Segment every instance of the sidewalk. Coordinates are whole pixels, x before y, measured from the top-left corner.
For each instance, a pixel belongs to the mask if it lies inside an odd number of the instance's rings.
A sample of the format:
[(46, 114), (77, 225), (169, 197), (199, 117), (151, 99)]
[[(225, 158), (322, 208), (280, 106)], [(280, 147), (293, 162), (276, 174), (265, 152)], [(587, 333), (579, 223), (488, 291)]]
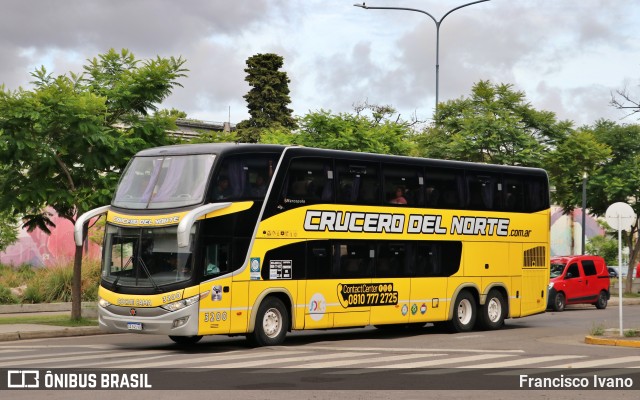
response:
[[(68, 327), (39, 324), (0, 324), (0, 342), (33, 339), (80, 336), (107, 334), (95, 326)], [(70, 315), (71, 303), (51, 303), (43, 304), (0, 305), (0, 318), (16, 316)], [(640, 347), (640, 338), (597, 337), (585, 336), (585, 343), (593, 344), (630, 347)], [(97, 303), (82, 303), (82, 316), (86, 318), (97, 318)], [(640, 304), (640, 298), (624, 298), (623, 306)], [(618, 297), (612, 297), (609, 302), (609, 306), (618, 306)], [(584, 307), (594, 307), (585, 304)]]
[[(95, 326), (89, 326), (69, 327), (40, 324), (21, 324), (0, 324), (0, 342), (34, 339), (61, 337), (84, 336), (88, 335), (107, 334)], [(37, 304), (0, 305), (0, 317), (43, 316), (70, 315), (71, 307), (71, 303), (43, 303)], [(86, 302), (82, 302), (82, 316), (86, 318), (97, 318), (97, 307), (96, 303)]]

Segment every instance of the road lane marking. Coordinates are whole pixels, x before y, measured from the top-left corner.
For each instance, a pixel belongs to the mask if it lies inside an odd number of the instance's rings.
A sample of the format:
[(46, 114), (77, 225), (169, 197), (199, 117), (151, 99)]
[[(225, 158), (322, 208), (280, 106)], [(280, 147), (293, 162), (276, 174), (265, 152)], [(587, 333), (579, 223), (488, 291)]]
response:
[(447, 355), (445, 354), (403, 354), (405, 355), (400, 355), (362, 359), (346, 360), (338, 360), (319, 363), (311, 363), (291, 366), (291, 367), (304, 369), (321, 368), (330, 368), (347, 367), (351, 365), (355, 365), (369, 363), (377, 363), (389, 361), (393, 361), (439, 356)]
[[(362, 356), (369, 356), (374, 355), (377, 353), (349, 352), (345, 352), (341, 353), (337, 353), (313, 355), (300, 357), (289, 357), (271, 360), (259, 360), (219, 365), (224, 368), (251, 368), (267, 366), (267, 365), (271, 366), (294, 362), (303, 362), (315, 360), (337, 359)], [(292, 365), (291, 368), (301, 367), (299, 365)]]
[(328, 351), (373, 351), (383, 353), (393, 352), (395, 353), (399, 352), (416, 353), (418, 352), (423, 353), (481, 353), (491, 354), (496, 353), (521, 354), (526, 352), (525, 351), (516, 349), (512, 350), (489, 350), (467, 349), (462, 349), (458, 348), (454, 349), (448, 348), (413, 348), (373, 347), (351, 347), (329, 346), (305, 346), (304, 349)]
[[(294, 354), (303, 354), (309, 352), (303, 351), (278, 351), (260, 352), (242, 353), (242, 351), (228, 353), (198, 357), (193, 357), (181, 359), (174, 359), (165, 361), (145, 363), (132, 365), (133, 364), (126, 364), (114, 366), (116, 368), (145, 368), (154, 367), (173, 366), (177, 363), (183, 364), (180, 368), (217, 368), (224, 365), (219, 362), (254, 358), (258, 359), (262, 358), (284, 356)], [(195, 367), (192, 364), (201, 364), (203, 363), (210, 363), (211, 365)]]
[(569, 359), (580, 358), (584, 358), (587, 356), (581, 356), (577, 355), (573, 356), (567, 355), (559, 355), (555, 356), (551, 356), (529, 357), (513, 360), (501, 362), (489, 363), (470, 365), (462, 367), (456, 367), (459, 368), (486, 369), (491, 368), (508, 368), (518, 366), (528, 365), (533, 364), (537, 364), (545, 362)]

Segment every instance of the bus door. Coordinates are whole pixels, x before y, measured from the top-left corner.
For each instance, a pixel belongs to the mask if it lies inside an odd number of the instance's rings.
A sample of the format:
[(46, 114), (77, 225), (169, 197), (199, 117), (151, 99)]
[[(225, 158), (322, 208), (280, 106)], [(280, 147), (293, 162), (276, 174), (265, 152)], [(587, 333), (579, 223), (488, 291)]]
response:
[(461, 254), (461, 246), (459, 242), (422, 242), (416, 244), (414, 248), (415, 253), (412, 257), (415, 261), (412, 272), (413, 276), (411, 283), (411, 298), (409, 323), (414, 323), (434, 321), (440, 321), (446, 319), (449, 302), (447, 295), (449, 277), (459, 269)]
[(231, 246), (230, 242), (221, 242), (219, 243), (211, 243), (204, 246), (204, 277), (205, 281), (200, 284), (200, 293), (205, 296), (200, 298), (199, 323), (199, 335), (220, 334), (225, 334), (230, 332), (231, 320), (231, 300), (234, 293), (232, 293), (232, 278), (229, 272), (229, 259)]
[(367, 301), (371, 308), (370, 323), (375, 325), (408, 323), (411, 312), (411, 294), (410, 265), (408, 245), (404, 243), (390, 242), (380, 242), (377, 247), (375, 267), (375, 277), (366, 296)]
[(369, 324), (369, 315), (370, 307), (366, 302), (366, 292), (371, 289), (371, 267), (373, 262), (369, 244), (364, 243), (320, 241), (310, 241), (308, 245), (306, 296), (305, 329), (348, 326), (364, 326)]

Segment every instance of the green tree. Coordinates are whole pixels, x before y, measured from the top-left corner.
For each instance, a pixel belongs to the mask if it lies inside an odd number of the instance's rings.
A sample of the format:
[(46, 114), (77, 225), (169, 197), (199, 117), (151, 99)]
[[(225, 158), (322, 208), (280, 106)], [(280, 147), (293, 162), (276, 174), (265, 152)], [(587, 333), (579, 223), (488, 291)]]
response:
[(12, 212), (0, 212), (0, 252), (4, 251), (9, 246), (14, 243), (17, 239), (18, 235), (18, 222), (15, 216)]
[[(588, 206), (594, 214), (603, 216), (610, 205), (616, 202), (628, 202), (632, 207), (636, 215), (640, 214), (640, 190), (640, 132), (640, 125), (620, 125), (611, 121), (601, 120), (596, 122), (593, 128), (594, 135), (602, 143), (608, 146), (611, 150), (611, 155), (602, 166), (598, 174), (588, 178), (587, 197)], [(640, 256), (640, 241), (636, 240), (640, 222), (637, 219), (630, 232), (625, 232), (625, 240), (630, 249), (628, 274), (625, 284), (625, 291), (631, 291), (632, 275), (633, 267), (638, 263)]]
[[(2, 252), (17, 240), (19, 229), (19, 218), (15, 214), (11, 208), (7, 210), (0, 210), (0, 252)], [(0, 163), (0, 182), (5, 176), (4, 172), (9, 168), (5, 165)]]
[[(84, 73), (54, 76), (47, 73), (43, 67), (33, 73), (33, 90), (8, 91), (2, 86), (0, 92), (0, 158), (6, 166), (0, 185), (0, 191), (16, 195), (0, 197), (0, 211), (12, 210), (24, 217), (24, 226), (31, 230), (38, 228), (48, 233), (53, 226), (48, 209), (52, 208), (60, 216), (74, 223), (79, 215), (95, 207), (109, 203), (120, 172), (132, 155), (143, 148), (171, 143), (166, 131), (175, 127), (175, 118), (163, 113), (153, 114), (160, 102), (166, 98), (178, 84), (178, 79), (185, 76), (184, 60), (180, 58), (158, 58), (145, 61), (138, 60), (127, 49), (117, 52), (113, 49), (90, 60), (84, 67)], [(77, 246), (75, 254), (72, 299), (72, 319), (80, 318), (80, 290), (82, 246)]]
[(200, 143), (222, 143), (237, 142), (237, 133), (234, 131), (229, 132), (219, 131), (210, 131), (200, 130), (199, 135), (187, 141), (189, 143), (195, 144)]
[(336, 114), (323, 110), (309, 113), (300, 119), (300, 129), (293, 134), (286, 130), (277, 128), (267, 130), (263, 133), (261, 143), (295, 144), (312, 147), (386, 154), (407, 155), (413, 151), (412, 132), (410, 124), (394, 121), (389, 118), (395, 111), (391, 107), (382, 108), (373, 106), (373, 110), (379, 110), (370, 116), (366, 115), (357, 110), (356, 114), (342, 113)]
[[(583, 135), (591, 138), (583, 140), (569, 141), (559, 146), (557, 156), (550, 158), (550, 163), (555, 163), (554, 175), (566, 175), (564, 180), (559, 179), (556, 185), (556, 194), (560, 191), (560, 195), (556, 195), (556, 201), (566, 210), (574, 209), (581, 195), (569, 195), (571, 191), (581, 193), (581, 179), (583, 171), (589, 172), (587, 187), (587, 206), (594, 215), (603, 216), (610, 205), (616, 202), (628, 202), (636, 213), (640, 213), (640, 184), (640, 125), (620, 125), (612, 121), (600, 120), (591, 127), (585, 127), (582, 132), (576, 133), (576, 137)], [(638, 261), (640, 250), (640, 243), (636, 238), (638, 231), (638, 220), (629, 232), (625, 232), (623, 239), (630, 249), (629, 270), (625, 291), (631, 291), (631, 282), (632, 268)], [(560, 187), (566, 185), (565, 189)]]
[(552, 185), (556, 189), (552, 193), (552, 200), (563, 207), (564, 213), (569, 213), (578, 205), (582, 203), (582, 195), (583, 173), (593, 177), (598, 175), (602, 166), (606, 163), (611, 155), (611, 150), (609, 146), (598, 141), (593, 131), (588, 128), (582, 128), (572, 132), (565, 138), (558, 142), (554, 150), (546, 155), (544, 164), (549, 174)]
[(181, 110), (175, 109), (176, 108), (172, 108), (170, 109), (165, 109), (159, 110), (155, 113), (164, 116), (173, 117), (177, 119), (182, 118), (187, 118), (187, 113)]
[(291, 103), (289, 86), (290, 80), (286, 72), (280, 71), (283, 66), (283, 57), (272, 53), (257, 54), (248, 58), (246, 62), (247, 67), (244, 71), (248, 74), (245, 79), (252, 88), (244, 97), (247, 103), (250, 119), (242, 121), (237, 125), (239, 141), (258, 142), (260, 138), (261, 129), (279, 127), (294, 130), (297, 126), (296, 120), (292, 116), (292, 109), (287, 107)]
[(609, 235), (604, 235), (602, 236), (596, 236), (591, 238), (586, 244), (585, 252), (588, 254), (603, 256), (607, 265), (618, 265), (618, 241)]
[(436, 158), (509, 165), (542, 166), (543, 155), (559, 139), (565, 136), (571, 129), (571, 122), (558, 122), (552, 112), (535, 110), (526, 100), (524, 92), (515, 91), (510, 84), (493, 84), (488, 81), (480, 81), (473, 86), (470, 97), (450, 101), (439, 105), (432, 125), (417, 139), (420, 155)]

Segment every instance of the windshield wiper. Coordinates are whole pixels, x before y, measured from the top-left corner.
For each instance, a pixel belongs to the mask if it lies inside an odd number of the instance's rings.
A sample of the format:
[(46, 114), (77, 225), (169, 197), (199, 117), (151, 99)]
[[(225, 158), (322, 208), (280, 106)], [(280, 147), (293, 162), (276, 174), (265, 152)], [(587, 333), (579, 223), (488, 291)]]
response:
[(156, 291), (156, 292), (161, 293), (163, 292), (155, 282), (151, 276), (151, 274), (146, 265), (141, 257), (138, 257), (141, 266), (144, 271), (147, 275), (149, 279), (149, 280), (154, 287)]
[(129, 257), (128, 261), (125, 264), (120, 270), (120, 274), (116, 276), (116, 277), (112, 284), (113, 286), (114, 291), (117, 291), (117, 284), (119, 280), (122, 276), (123, 271), (126, 270), (127, 266), (128, 266), (132, 263), (133, 259), (133, 257)]

